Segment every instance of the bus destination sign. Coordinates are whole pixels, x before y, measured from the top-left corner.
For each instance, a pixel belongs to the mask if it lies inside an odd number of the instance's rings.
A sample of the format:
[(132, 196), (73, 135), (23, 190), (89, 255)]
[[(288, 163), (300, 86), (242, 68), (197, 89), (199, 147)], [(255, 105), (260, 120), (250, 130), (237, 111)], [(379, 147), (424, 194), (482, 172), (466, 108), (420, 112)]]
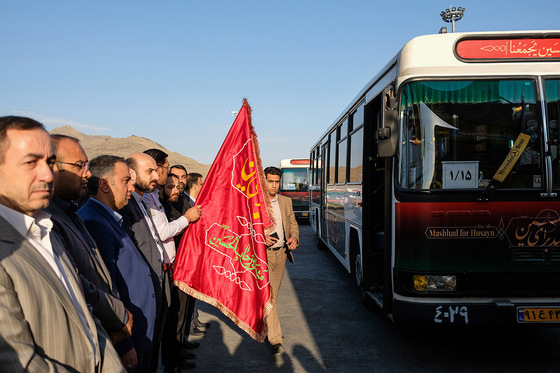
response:
[(560, 58), (560, 38), (528, 38), (524, 39), (468, 39), (460, 40), (456, 46), (456, 52), (459, 58), (469, 60), (511, 60), (526, 59), (556, 59)]

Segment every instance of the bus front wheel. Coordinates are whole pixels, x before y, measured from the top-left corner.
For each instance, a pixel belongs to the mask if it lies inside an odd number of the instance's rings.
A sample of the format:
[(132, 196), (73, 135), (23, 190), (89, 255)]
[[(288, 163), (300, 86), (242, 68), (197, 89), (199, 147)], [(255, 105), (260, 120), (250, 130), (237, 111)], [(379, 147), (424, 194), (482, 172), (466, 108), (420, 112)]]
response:
[(354, 257), (354, 273), (359, 294), (360, 299), (365, 308), (372, 311), (375, 307), (375, 303), (367, 292), (366, 286), (368, 286), (364, 284), (363, 270), (362, 259), (361, 255), (358, 252)]

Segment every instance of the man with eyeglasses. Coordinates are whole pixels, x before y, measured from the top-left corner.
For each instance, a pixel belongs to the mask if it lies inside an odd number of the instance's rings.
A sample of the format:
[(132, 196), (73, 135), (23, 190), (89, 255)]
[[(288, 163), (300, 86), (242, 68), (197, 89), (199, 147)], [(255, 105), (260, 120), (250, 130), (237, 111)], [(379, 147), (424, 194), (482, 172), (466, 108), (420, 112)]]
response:
[(168, 160), (168, 154), (159, 149), (153, 148), (144, 151), (143, 153), (150, 155), (156, 162), (157, 167), (156, 171), (158, 176), (157, 182), (159, 186), (164, 186), (167, 181), (167, 177), (170, 170), (170, 164)]
[(130, 348), (125, 352), (119, 348), (119, 344), (131, 336), (133, 318), (120, 299), (117, 289), (103, 260), (96, 243), (88, 231), (82, 219), (77, 213), (78, 208), (75, 201), (86, 197), (88, 193), (87, 184), (91, 174), (88, 168), (88, 159), (78, 139), (60, 134), (54, 134), (50, 136), (53, 143), (56, 157), (56, 162), (53, 169), (55, 189), (50, 204), (44, 210), (51, 214), (51, 220), (53, 224), (53, 231), (60, 238), (79, 272), (82, 286), (87, 303), (92, 307), (92, 312), (100, 321), (105, 330), (109, 333), (112, 342), (120, 351), (124, 366), (137, 364), (131, 357)]

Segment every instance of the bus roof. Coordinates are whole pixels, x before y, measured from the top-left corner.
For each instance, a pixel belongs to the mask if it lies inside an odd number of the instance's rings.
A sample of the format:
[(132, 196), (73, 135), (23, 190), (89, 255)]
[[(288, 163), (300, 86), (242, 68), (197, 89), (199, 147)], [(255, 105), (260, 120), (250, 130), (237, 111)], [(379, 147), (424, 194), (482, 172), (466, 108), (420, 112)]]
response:
[[(546, 59), (547, 63), (535, 63), (534, 59), (521, 60), (511, 63), (512, 59), (505, 62), (498, 59), (485, 61), (473, 59), (472, 61), (461, 59), (455, 54), (455, 44), (465, 39), (481, 39), (498, 40), (553, 37), (560, 38), (560, 30), (544, 30), (540, 31), (476, 32), (433, 34), (415, 37), (405, 44), (397, 53), (362, 89), (344, 110), (331, 124), (319, 139), (313, 144), (312, 149), (319, 145), (324, 137), (359, 103), (365, 98), (366, 104), (394, 80), (397, 87), (408, 79), (420, 76), (425, 77), (468, 76), (478, 77), (487, 76), (499, 76), (556, 75), (560, 74), (560, 58)], [(554, 47), (560, 52), (560, 43)], [(503, 68), (507, 65), (507, 70)]]
[[(560, 53), (554, 57), (542, 58), (522, 58), (521, 48), (527, 53), (531, 42), (526, 42), (524, 48), (508, 47), (510, 51), (509, 56), (489, 58), (475, 58), (465, 59), (457, 54), (457, 45), (467, 40), (484, 40), (487, 49), (506, 49), (505, 43), (509, 40), (527, 39), (531, 40), (554, 37), (560, 39), (560, 30), (552, 31), (543, 31), (488, 32), (466, 33), (454, 33), (419, 36), (409, 41), (399, 52), (398, 56), (399, 64), (397, 86), (405, 80), (415, 76), (445, 76), (458, 75), (463, 76), (468, 75), (477, 76), (500, 75), (527, 75), (556, 74), (560, 73)], [(539, 61), (554, 62), (552, 63), (534, 63)], [(555, 47), (560, 51), (560, 44)], [(503, 69), (506, 62), (508, 69)], [(520, 52), (515, 53), (514, 48)]]

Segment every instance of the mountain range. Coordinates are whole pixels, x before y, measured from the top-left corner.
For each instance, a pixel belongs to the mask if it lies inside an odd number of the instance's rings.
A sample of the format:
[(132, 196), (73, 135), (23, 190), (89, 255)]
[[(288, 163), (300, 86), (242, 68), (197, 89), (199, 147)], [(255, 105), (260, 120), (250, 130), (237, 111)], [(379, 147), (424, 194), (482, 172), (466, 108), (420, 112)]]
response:
[(189, 172), (196, 172), (201, 174), (205, 177), (209, 170), (211, 165), (202, 164), (191, 158), (182, 155), (176, 152), (172, 152), (161, 145), (149, 139), (133, 135), (125, 138), (113, 138), (109, 136), (99, 135), (88, 135), (84, 134), (70, 126), (66, 125), (52, 129), (49, 133), (54, 134), (61, 134), (74, 137), (80, 140), (80, 142), (90, 160), (99, 155), (108, 154), (126, 157), (135, 152), (140, 152), (152, 148), (157, 148), (167, 153), (170, 165), (182, 164)]

